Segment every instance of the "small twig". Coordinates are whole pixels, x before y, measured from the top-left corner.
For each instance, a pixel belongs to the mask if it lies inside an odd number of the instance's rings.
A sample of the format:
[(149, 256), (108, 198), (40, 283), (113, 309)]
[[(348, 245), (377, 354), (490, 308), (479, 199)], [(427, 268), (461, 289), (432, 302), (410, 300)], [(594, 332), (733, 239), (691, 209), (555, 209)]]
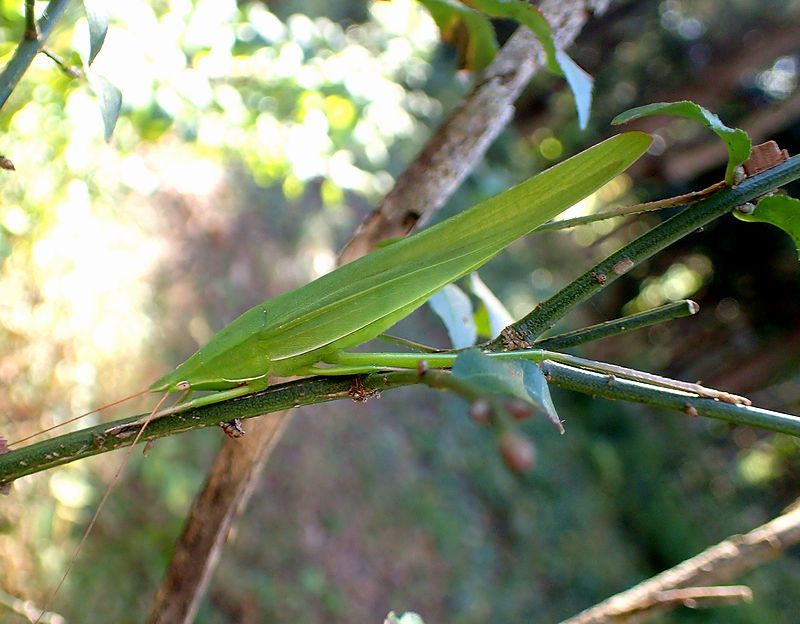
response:
[(717, 419), (736, 424), (749, 426), (769, 431), (778, 432), (800, 437), (800, 418), (789, 414), (785, 414), (751, 406), (695, 396), (691, 393), (606, 374), (603, 374), (548, 360), (540, 364), (552, 385), (598, 397), (640, 403), (677, 411), (693, 417), (700, 416)]
[(607, 337), (618, 335), (667, 321), (685, 317), (694, 314), (700, 309), (696, 302), (689, 300), (681, 300), (643, 312), (634, 314), (554, 336), (538, 340), (533, 344), (537, 348), (552, 350), (567, 348)]
[(700, 397), (714, 399), (730, 404), (749, 406), (753, 404), (748, 398), (706, 387), (696, 383), (686, 382), (665, 377), (651, 373), (640, 371), (617, 365), (603, 362), (599, 362), (566, 354), (559, 354), (555, 361), (585, 370), (591, 370), (608, 375), (614, 375), (631, 380), (697, 395)]
[(631, 611), (631, 615), (653, 610), (663, 610), (680, 606), (694, 609), (728, 605), (734, 605), (744, 602), (752, 602), (753, 598), (752, 590), (747, 586), (731, 586), (692, 587), (654, 592), (649, 596), (650, 602), (646, 604), (637, 605), (636, 611)]
[(34, 41), (38, 41), (38, 34), (35, 16), (35, 0), (25, 0), (25, 20), (26, 26), (24, 35), (26, 40)]
[(659, 612), (685, 604), (685, 598), (694, 599), (692, 592), (697, 591), (704, 597), (711, 597), (715, 589), (718, 598), (736, 600), (747, 599), (747, 588), (732, 587), (728, 588), (707, 587), (729, 581), (783, 553), (786, 549), (800, 542), (800, 509), (794, 509), (744, 535), (735, 535), (684, 562), (600, 603), (565, 621), (560, 624), (612, 624), (640, 622)]
[(44, 47), (40, 50), (44, 55), (51, 59), (63, 72), (69, 76), (76, 79), (83, 77), (83, 72), (78, 68), (67, 63), (65, 59), (57, 54), (52, 49)]
[(636, 215), (668, 208), (677, 207), (699, 201), (726, 187), (728, 185), (723, 181), (714, 184), (704, 189), (668, 198), (635, 204), (589, 215), (567, 219), (551, 221), (536, 228), (533, 232), (536, 233), (566, 229), (622, 216)]
[(65, 624), (66, 620), (60, 614), (43, 610), (30, 601), (17, 598), (0, 590), (0, 605), (12, 611), (32, 623), (38, 621), (44, 624)]

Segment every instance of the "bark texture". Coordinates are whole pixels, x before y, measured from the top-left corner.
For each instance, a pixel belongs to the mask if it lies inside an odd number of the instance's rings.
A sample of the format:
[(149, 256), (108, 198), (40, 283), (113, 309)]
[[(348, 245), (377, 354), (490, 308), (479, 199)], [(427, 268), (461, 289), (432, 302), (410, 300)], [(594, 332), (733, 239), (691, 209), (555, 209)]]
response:
[[(783, 553), (786, 549), (800, 542), (800, 508), (796, 502), (794, 508), (780, 516), (744, 535), (736, 535), (624, 592), (620, 593), (560, 624), (631, 624), (645, 621), (656, 614), (680, 606), (701, 606), (706, 599), (711, 604), (718, 604), (722, 593), (719, 588), (711, 586), (729, 581)], [(748, 594), (737, 588), (728, 592), (727, 598), (747, 600)], [(689, 589), (693, 591), (677, 592)]]

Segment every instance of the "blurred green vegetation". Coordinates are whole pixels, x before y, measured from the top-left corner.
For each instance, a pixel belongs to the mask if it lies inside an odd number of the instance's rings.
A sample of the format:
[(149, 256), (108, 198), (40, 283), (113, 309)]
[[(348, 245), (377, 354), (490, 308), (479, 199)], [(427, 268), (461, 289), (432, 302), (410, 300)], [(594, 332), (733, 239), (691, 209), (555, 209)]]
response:
[[(111, 143), (105, 145), (98, 106), (85, 81), (70, 78), (40, 56), (0, 115), (0, 150), (18, 169), (2, 173), (0, 208), (0, 434), (12, 440), (144, 386), (248, 306), (332, 268), (337, 250), (470, 84), (424, 11), (410, 0), (364, 3), (133, 0), (111, 6), (111, 30), (94, 67), (123, 91), (123, 112)], [(551, 622), (566, 617), (725, 538), (769, 519), (797, 497), (800, 456), (797, 440), (559, 392), (554, 397), (568, 430), (562, 438), (544, 421), (528, 425), (539, 452), (536, 470), (522, 479), (506, 471), (489, 433), (470, 422), (459, 400), (418, 389), (397, 391), (363, 405), (342, 403), (302, 410), (271, 460), (253, 501), (227, 548), (198, 622), (380, 622), (388, 611), (416, 610), (429, 622)], [(571, 53), (598, 81), (590, 131), (579, 134), (571, 97), (562, 82), (543, 74), (525, 91), (516, 119), (443, 212), (456, 211), (605, 136), (610, 118), (627, 107), (658, 100), (693, 99), (755, 134), (798, 152), (797, 43), (785, 34), (800, 26), (800, 3), (791, 0), (731, 1), (614, 2), (608, 14), (590, 21)], [(764, 407), (800, 412), (800, 279), (792, 241), (777, 229), (728, 219), (669, 249), (566, 319), (567, 329), (688, 295), (701, 303), (700, 316), (583, 348), (581, 354), (751, 394)], [(141, 622), (221, 434), (204, 430), (161, 442), (144, 458), (137, 453), (53, 608), (75, 622)], [(42, 604), (52, 590), (120, 457), (110, 456), (22, 479), (0, 510), (0, 589)], [(514, 313), (520, 315), (599, 259), (658, 220), (650, 215), (531, 239), (514, 247), (481, 273)], [(682, 121), (654, 120), (648, 126), (664, 149), (633, 172), (574, 210), (599, 210), (613, 202), (693, 190), (721, 178), (725, 163), (706, 136)], [(795, 553), (742, 579), (756, 591), (754, 605), (673, 613), (669, 622), (794, 622), (800, 564)], [(74, 64), (87, 45), (85, 20), (76, 4), (48, 43)], [(0, 63), (7, 62), (22, 31), (21, 2), (0, 2)], [(403, 322), (403, 333), (442, 345), (446, 335), (429, 310)]]

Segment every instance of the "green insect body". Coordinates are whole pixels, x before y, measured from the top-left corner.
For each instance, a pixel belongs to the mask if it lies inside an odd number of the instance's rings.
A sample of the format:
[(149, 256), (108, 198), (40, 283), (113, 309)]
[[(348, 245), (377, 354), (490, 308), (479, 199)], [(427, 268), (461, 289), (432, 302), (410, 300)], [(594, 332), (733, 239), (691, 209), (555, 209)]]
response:
[(300, 288), (277, 296), (250, 309), (217, 333), (205, 346), (149, 388), (154, 392), (175, 392), (189, 390), (217, 391), (216, 401), (268, 387), (268, 375), (283, 376), (310, 374), (312, 366), (375, 337), (415, 310), (439, 289), (483, 265), (505, 247), (589, 195), (631, 165), (650, 147), (650, 135), (631, 131), (608, 139), (508, 190), (438, 224), (341, 267)]

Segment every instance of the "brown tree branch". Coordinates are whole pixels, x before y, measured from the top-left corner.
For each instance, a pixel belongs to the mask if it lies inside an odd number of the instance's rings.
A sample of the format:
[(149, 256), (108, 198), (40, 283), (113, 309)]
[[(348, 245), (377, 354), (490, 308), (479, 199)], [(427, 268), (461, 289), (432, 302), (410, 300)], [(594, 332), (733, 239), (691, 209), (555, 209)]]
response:
[(289, 423), (288, 412), (276, 412), (253, 420), (244, 439), (226, 437), (223, 446), (217, 454), (202, 489), (194, 501), (182, 533), (177, 543), (167, 572), (155, 596), (148, 621), (151, 624), (194, 621), (197, 610), (219, 559), (220, 553), (233, 525), (246, 506), (261, 470)]
[[(716, 588), (711, 587), (738, 577), (783, 553), (786, 549), (800, 542), (800, 508), (796, 504), (782, 515), (744, 535), (735, 535), (668, 570), (659, 574), (628, 590), (616, 595), (561, 623), (566, 624), (599, 624), (622, 623), (631, 624), (644, 621), (656, 613), (683, 605), (688, 606), (703, 606), (711, 604), (704, 600), (687, 605), (680, 597), (691, 598), (690, 594), (673, 592), (690, 588), (707, 597), (712, 597)], [(728, 588), (731, 594), (747, 599), (741, 591)]]
[[(544, 55), (538, 42), (527, 29), (520, 29), (502, 49), (493, 62), (479, 77), (475, 87), (430, 140), (426, 147), (404, 172), (378, 209), (367, 217), (340, 255), (340, 265), (366, 254), (381, 240), (407, 235), (416, 224), (425, 220), (446, 201), (477, 163), (493, 140), (512, 118), (514, 100), (536, 71), (544, 66)], [(151, 624), (181, 624), (191, 622), (207, 586), (230, 528), (247, 505), (255, 482), (280, 436), (291, 420), (291, 411), (273, 414), (250, 424), (245, 438), (225, 440), (194, 503), (164, 579), (154, 599), (149, 620)], [(565, 3), (548, 0), (541, 7), (551, 23), (557, 43), (564, 48), (570, 44), (584, 25), (590, 10), (601, 11), (609, 0), (573, 0)]]

